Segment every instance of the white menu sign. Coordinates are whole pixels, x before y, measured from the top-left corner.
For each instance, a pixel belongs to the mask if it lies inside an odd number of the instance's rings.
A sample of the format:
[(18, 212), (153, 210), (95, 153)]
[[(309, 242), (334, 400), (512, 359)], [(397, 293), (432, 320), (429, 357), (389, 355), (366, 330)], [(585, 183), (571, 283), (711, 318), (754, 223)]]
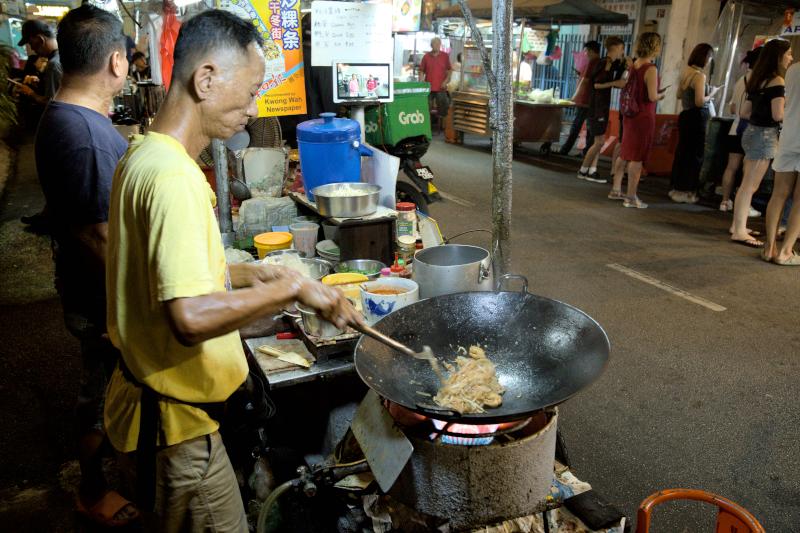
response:
[(368, 63), (390, 63), (393, 57), (392, 20), (392, 4), (371, 4), (317, 0), (312, 3), (312, 66), (323, 66), (330, 67), (335, 62)]

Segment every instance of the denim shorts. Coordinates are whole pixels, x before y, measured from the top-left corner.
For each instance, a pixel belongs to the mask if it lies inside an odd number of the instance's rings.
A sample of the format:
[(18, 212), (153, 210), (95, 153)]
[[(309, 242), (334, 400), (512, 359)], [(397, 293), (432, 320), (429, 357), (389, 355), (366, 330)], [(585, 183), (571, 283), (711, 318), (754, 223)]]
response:
[(742, 138), (742, 146), (747, 160), (769, 160), (774, 159), (777, 150), (778, 142), (778, 127), (763, 127), (750, 124), (743, 133)]

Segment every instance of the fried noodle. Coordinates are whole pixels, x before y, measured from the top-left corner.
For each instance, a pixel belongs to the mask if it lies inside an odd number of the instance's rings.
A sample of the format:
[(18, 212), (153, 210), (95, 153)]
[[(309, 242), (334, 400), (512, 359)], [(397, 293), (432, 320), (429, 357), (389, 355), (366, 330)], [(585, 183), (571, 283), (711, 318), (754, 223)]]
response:
[(498, 381), (495, 365), (488, 359), (484, 350), (478, 346), (470, 346), (467, 357), (459, 355), (456, 359), (457, 368), (452, 365), (446, 365), (450, 373), (443, 381), (443, 385), (433, 399), (438, 406), (454, 410), (462, 414), (485, 413), (485, 407), (499, 407), (502, 403), (502, 395), (505, 391)]

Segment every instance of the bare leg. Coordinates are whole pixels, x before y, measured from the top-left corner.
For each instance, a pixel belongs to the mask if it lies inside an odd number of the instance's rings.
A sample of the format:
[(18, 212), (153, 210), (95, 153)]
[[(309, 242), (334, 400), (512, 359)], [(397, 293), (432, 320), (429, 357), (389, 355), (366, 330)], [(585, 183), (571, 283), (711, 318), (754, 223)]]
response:
[(777, 254), (776, 258), (782, 260), (787, 260), (792, 256), (795, 243), (800, 235), (800, 182), (795, 175), (794, 192), (793, 199), (793, 203), (787, 225), (787, 228), (781, 248)]
[(615, 166), (614, 170), (612, 187), (612, 191), (621, 192), (622, 185), (622, 181), (624, 176), (625, 170), (625, 166), (627, 162), (619, 158)]
[(604, 136), (595, 136), (594, 144), (590, 147), (585, 156), (582, 163), (582, 167), (596, 167), (604, 140)]
[(722, 202), (726, 202), (730, 199), (735, 179), (736, 174), (743, 160), (743, 155), (736, 153), (729, 153), (728, 162), (722, 178)]
[[(632, 200), (637, 198), (638, 186), (642, 170), (643, 164), (640, 160), (636, 162), (630, 161), (628, 167), (627, 197)], [(621, 182), (621, 175), (620, 177), (620, 184)]]
[(612, 173), (616, 173), (616, 169), (621, 160), (620, 156), (621, 150), (621, 142), (618, 141), (615, 146), (613, 151), (612, 158)]
[(98, 431), (90, 431), (80, 437), (78, 442), (79, 462), (81, 470), (80, 496), (87, 503), (92, 504), (101, 498), (107, 490), (106, 482), (102, 468), (102, 458), (101, 447), (105, 438), (104, 434)]
[(747, 219), (753, 195), (757, 190), (769, 165), (769, 160), (750, 160), (744, 159), (744, 176), (740, 187), (735, 199), (734, 208), (734, 213), (731, 239), (744, 241), (751, 238), (747, 228)]
[(778, 228), (786, 201), (793, 191), (795, 184), (795, 172), (776, 172), (775, 175), (772, 194), (766, 210), (766, 239), (764, 249), (764, 256), (769, 259), (773, 258), (777, 251), (776, 246), (776, 240)]

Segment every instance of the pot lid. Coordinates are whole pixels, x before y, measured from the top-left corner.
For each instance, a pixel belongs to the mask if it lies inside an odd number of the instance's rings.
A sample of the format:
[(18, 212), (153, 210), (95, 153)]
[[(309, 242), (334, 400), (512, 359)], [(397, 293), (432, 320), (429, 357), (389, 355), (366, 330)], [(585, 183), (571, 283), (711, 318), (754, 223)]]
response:
[(321, 143), (342, 142), (354, 141), (360, 139), (360, 127), (358, 122), (354, 120), (342, 118), (336, 118), (335, 113), (321, 113), (319, 119), (315, 119), (303, 122), (297, 126), (297, 137), (298, 141)]

